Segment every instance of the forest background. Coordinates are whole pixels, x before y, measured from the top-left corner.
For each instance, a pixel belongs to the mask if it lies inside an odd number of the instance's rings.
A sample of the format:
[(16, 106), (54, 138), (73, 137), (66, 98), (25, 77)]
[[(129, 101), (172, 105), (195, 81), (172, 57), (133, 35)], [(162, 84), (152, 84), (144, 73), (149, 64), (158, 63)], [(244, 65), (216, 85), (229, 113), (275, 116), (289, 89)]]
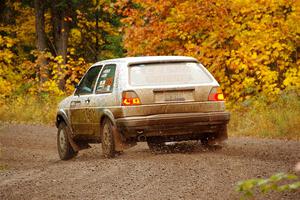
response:
[(128, 56), (165, 55), (181, 55), (192, 56), (200, 60), (219, 82), (225, 95), (228, 109), (231, 111), (232, 117), (229, 127), (230, 134), (289, 139), (300, 139), (300, 0), (294, 0), (139, 0), (16, 0), (0, 0), (0, 121), (54, 124), (57, 104), (63, 98), (71, 94), (75, 86), (91, 64), (100, 60)]

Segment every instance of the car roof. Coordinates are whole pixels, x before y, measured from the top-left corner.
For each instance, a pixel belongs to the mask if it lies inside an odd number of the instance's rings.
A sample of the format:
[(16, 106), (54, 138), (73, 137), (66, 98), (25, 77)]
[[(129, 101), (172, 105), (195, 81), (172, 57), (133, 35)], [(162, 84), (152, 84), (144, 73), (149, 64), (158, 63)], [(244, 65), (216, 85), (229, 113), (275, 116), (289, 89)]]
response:
[(93, 66), (98, 65), (109, 63), (113, 63), (120, 62), (125, 63), (128, 65), (133, 64), (146, 63), (165, 62), (181, 62), (187, 61), (194, 62), (198, 62), (197, 59), (193, 58), (194, 57), (180, 56), (144, 56), (140, 57), (127, 57), (114, 59), (106, 60), (101, 61), (94, 64)]

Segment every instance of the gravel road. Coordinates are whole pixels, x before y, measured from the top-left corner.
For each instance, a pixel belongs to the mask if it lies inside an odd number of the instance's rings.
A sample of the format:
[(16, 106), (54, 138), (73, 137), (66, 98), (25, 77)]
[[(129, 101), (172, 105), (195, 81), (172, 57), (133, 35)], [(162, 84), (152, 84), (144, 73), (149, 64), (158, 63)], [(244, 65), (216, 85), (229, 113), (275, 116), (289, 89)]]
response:
[[(230, 200), (239, 199), (240, 195), (234, 191), (236, 183), (240, 180), (258, 177), (267, 177), (278, 172), (292, 172), (296, 162), (300, 160), (300, 142), (250, 138), (230, 138), (224, 148), (206, 148), (195, 142), (180, 143), (171, 147), (171, 153), (152, 154), (145, 143), (140, 143), (114, 159), (106, 159), (101, 156), (101, 145), (92, 145), (91, 149), (81, 151), (76, 158), (68, 161), (60, 161), (56, 149), (56, 127), (1, 124), (0, 129), (0, 147), (1, 151), (0, 158), (0, 199), (111, 199), (195, 199)], [(290, 193), (273, 193), (266, 196), (259, 196), (255, 199), (287, 199), (300, 200), (300, 190)]]

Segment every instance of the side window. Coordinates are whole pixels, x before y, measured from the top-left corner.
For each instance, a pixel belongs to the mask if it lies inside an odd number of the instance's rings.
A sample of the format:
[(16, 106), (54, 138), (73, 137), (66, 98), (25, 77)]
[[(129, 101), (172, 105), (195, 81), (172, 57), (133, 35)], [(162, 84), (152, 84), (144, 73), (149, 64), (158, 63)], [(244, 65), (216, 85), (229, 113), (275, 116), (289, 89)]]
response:
[(102, 71), (98, 80), (98, 82), (96, 88), (96, 93), (105, 93), (112, 92), (113, 88), (115, 72), (116, 68), (116, 65), (114, 64), (108, 64), (110, 65), (105, 65)]
[(103, 66), (97, 66), (90, 68), (88, 72), (87, 72), (82, 80), (79, 85), (76, 91), (76, 94), (81, 95), (89, 94), (93, 93), (93, 91), (96, 81), (98, 75), (102, 67)]

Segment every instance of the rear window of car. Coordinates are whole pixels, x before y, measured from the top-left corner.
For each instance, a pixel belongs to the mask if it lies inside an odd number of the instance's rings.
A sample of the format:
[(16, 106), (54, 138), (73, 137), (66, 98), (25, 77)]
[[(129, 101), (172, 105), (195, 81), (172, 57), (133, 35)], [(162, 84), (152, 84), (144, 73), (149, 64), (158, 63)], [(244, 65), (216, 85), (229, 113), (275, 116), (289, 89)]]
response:
[(203, 66), (197, 63), (193, 62), (182, 62), (178, 63), (155, 63), (147, 64), (131, 65), (129, 68), (129, 81), (131, 85), (136, 86), (148, 86), (169, 85), (195, 84), (209, 83), (213, 81), (211, 78), (203, 68)]

